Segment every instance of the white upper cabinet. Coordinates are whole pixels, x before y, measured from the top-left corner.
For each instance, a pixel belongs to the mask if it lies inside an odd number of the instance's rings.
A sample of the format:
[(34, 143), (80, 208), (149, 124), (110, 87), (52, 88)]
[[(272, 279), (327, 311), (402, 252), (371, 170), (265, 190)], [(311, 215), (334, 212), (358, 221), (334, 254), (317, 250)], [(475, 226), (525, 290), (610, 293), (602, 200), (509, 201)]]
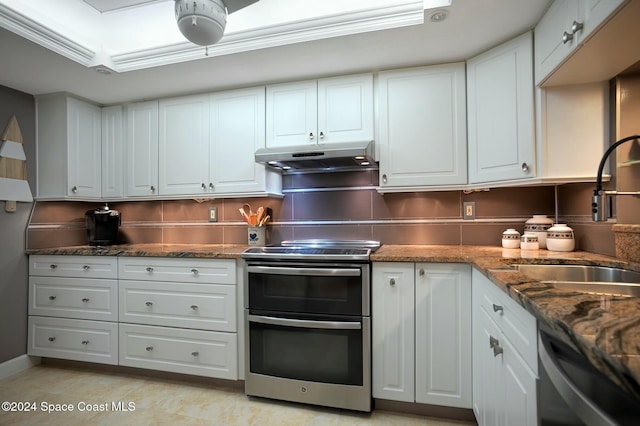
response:
[(379, 73), (379, 102), (380, 191), (415, 189), (427, 186), (443, 186), (467, 183), (467, 161), (465, 67), (464, 63), (457, 63), (383, 72)]
[(102, 190), (101, 175), (101, 129), (102, 117), (101, 110), (98, 106), (65, 95), (42, 96), (36, 99), (37, 126), (38, 186), (36, 199), (59, 199), (70, 198), (91, 200), (100, 199)]
[(354, 141), (373, 140), (373, 74), (356, 75), (273, 85), (267, 86), (266, 99), (266, 146), (273, 147), (325, 143), (334, 143)]
[(102, 197), (106, 199), (117, 198), (121, 198), (124, 193), (124, 172), (123, 163), (124, 159), (123, 155), (124, 141), (123, 116), (123, 108), (119, 105), (102, 108)]
[(469, 184), (486, 182), (515, 180), (535, 177), (534, 156), (535, 146), (534, 113), (533, 56), (532, 35), (530, 32), (471, 59), (467, 62), (468, 147), (469, 153)]
[(535, 84), (539, 85), (557, 69), (577, 48), (581, 46), (598, 27), (605, 22), (625, 0), (556, 0), (535, 27)]
[(126, 167), (125, 174), (125, 195), (132, 197), (146, 197), (158, 195), (158, 101), (149, 101), (127, 105), (127, 112), (126, 151), (125, 160)]
[(210, 94), (210, 166), (213, 173), (214, 193), (223, 193), (246, 194), (265, 192), (281, 192), (281, 175), (255, 162), (253, 154), (256, 150), (265, 146), (265, 87), (257, 87)]
[(213, 190), (213, 182), (210, 178), (209, 167), (209, 95), (197, 95), (161, 100), (159, 106), (159, 195), (205, 194)]

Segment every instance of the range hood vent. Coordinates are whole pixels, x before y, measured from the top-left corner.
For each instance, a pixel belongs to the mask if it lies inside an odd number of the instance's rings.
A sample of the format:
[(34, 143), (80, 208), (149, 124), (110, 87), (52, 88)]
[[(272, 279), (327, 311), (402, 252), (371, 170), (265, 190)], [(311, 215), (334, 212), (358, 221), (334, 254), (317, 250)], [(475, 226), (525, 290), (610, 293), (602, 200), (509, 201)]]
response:
[(363, 142), (323, 144), (269, 148), (263, 148), (256, 151), (255, 156), (255, 161), (285, 173), (325, 172), (340, 171), (368, 170), (377, 169), (378, 165), (374, 160), (372, 140)]

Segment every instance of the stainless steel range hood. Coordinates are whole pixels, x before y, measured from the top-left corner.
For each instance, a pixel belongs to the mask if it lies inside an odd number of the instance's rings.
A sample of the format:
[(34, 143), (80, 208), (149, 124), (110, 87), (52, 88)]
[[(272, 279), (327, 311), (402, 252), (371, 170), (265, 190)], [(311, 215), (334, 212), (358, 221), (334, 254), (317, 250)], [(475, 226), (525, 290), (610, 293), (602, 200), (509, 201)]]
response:
[(255, 153), (255, 161), (286, 173), (322, 172), (377, 169), (378, 166), (374, 159), (372, 140), (363, 142), (320, 144), (312, 144), (301, 146), (293, 146), (258, 149)]

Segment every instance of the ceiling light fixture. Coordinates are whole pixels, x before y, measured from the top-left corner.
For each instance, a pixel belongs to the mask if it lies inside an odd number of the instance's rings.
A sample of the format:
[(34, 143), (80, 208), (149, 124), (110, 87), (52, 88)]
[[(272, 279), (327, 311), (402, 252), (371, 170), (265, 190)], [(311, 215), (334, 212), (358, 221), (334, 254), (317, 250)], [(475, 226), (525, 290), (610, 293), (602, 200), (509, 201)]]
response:
[(223, 36), (226, 24), (227, 13), (225, 5), (222, 0), (175, 0), (175, 16), (180, 32), (190, 41), (199, 45), (206, 46), (214, 44), (220, 40)]
[(430, 14), (430, 21), (436, 23), (444, 21), (448, 16), (448, 11), (446, 10), (440, 9), (442, 10), (437, 10)]

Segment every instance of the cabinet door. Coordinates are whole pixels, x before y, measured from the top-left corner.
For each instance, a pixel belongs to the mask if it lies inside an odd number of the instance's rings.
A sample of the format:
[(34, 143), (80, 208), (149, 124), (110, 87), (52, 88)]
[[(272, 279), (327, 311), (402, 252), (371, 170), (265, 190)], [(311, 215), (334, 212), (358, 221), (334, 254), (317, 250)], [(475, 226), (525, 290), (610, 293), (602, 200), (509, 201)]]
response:
[(416, 402), (437, 405), (464, 408), (472, 408), (471, 329), (471, 272), (469, 264), (434, 264), (418, 263), (416, 267), (415, 286), (415, 350)]
[(102, 108), (102, 198), (119, 198), (123, 196), (124, 183), (123, 182), (123, 159), (124, 161), (123, 151), (124, 138), (123, 131), (123, 115), (122, 106), (115, 106)]
[(580, 43), (583, 41), (613, 13), (625, 0), (582, 0), (580, 5), (581, 9), (580, 14), (583, 27), (577, 34)]
[(127, 142), (126, 149), (125, 196), (152, 196), (157, 195), (158, 181), (158, 101), (151, 101), (132, 104), (127, 107)]
[(159, 195), (192, 195), (205, 194), (211, 192), (214, 184), (209, 179), (209, 95), (197, 95), (164, 100), (159, 101)]
[(266, 93), (266, 147), (290, 146), (309, 144), (317, 144), (317, 80), (312, 80), (293, 83), (289, 83), (267, 86)]
[(101, 123), (102, 119), (100, 107), (72, 98), (67, 98), (68, 164), (68, 195), (74, 197), (101, 197)]
[(532, 36), (530, 32), (469, 60), (467, 64), (467, 88), (469, 139), (469, 183), (477, 183), (529, 178), (534, 177), (534, 149), (535, 145), (534, 116), (533, 55)]
[(508, 425), (538, 426), (536, 392), (537, 377), (531, 370), (522, 358), (520, 357), (515, 348), (508, 339), (503, 336), (500, 341), (500, 345), (503, 350), (502, 371), (502, 381), (504, 389), (503, 397), (500, 402), (503, 412), (502, 414), (503, 418), (501, 424)]
[(210, 161), (215, 193), (245, 193), (265, 191), (265, 167), (255, 162), (253, 154), (257, 149), (265, 147), (265, 87), (218, 93), (211, 95), (211, 114), (210, 118), (211, 132), (211, 156)]
[(481, 306), (475, 300), (475, 289), (474, 291), (473, 314), (473, 339), (472, 343), (473, 363), (473, 410), (479, 426), (511, 426), (504, 423), (504, 398), (501, 354), (495, 355), (491, 342), (500, 339), (500, 331)]
[(407, 187), (458, 184), (467, 184), (466, 100), (464, 64), (447, 65), (426, 67), (397, 71), (383, 72), (379, 74), (380, 144), (380, 187)]
[[(578, 46), (578, 38), (573, 36), (571, 27), (573, 22), (578, 20), (579, 14), (579, 0), (555, 0), (535, 28), (535, 84), (538, 85)], [(571, 38), (563, 36), (566, 32)]]
[(318, 81), (318, 143), (335, 143), (355, 141), (364, 141), (373, 140), (373, 74), (363, 74), (351, 76), (322, 79)]
[(410, 263), (398, 263), (376, 262), (373, 266), (372, 292), (372, 377), (373, 397), (408, 402), (414, 402), (415, 373), (414, 368), (414, 264)]

